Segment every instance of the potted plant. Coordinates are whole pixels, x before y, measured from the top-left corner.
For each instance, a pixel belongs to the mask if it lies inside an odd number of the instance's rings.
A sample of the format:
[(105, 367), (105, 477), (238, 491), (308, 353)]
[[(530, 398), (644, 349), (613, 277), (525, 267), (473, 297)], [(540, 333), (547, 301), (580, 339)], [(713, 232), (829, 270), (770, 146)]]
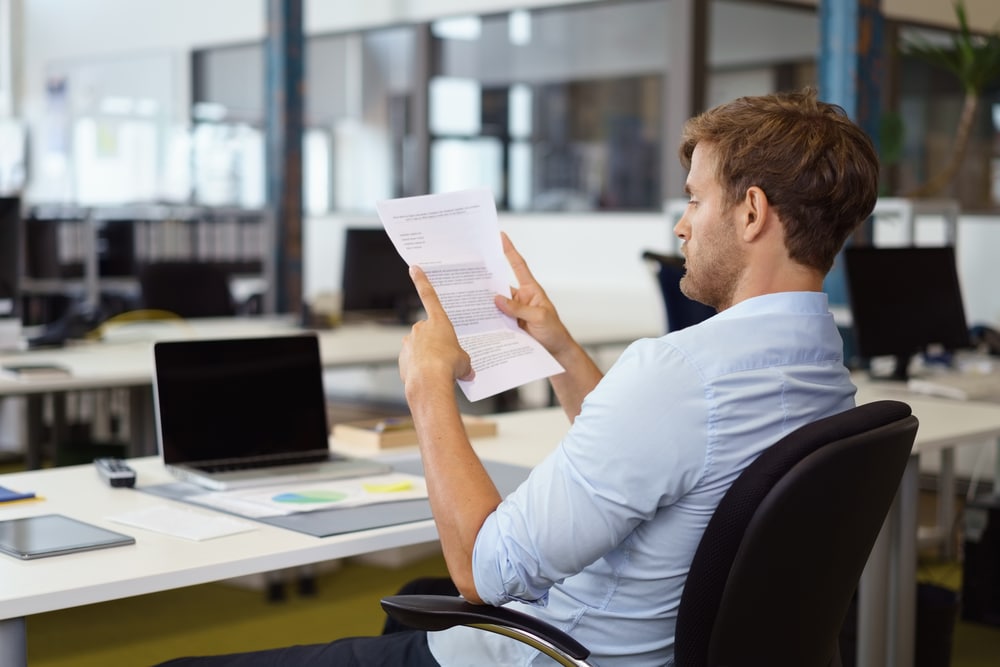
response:
[(941, 46), (921, 38), (908, 39), (902, 46), (903, 53), (919, 58), (930, 64), (942, 67), (953, 73), (960, 83), (964, 92), (964, 100), (955, 135), (955, 140), (948, 158), (937, 172), (905, 196), (915, 198), (927, 197), (936, 194), (953, 181), (965, 156), (978, 110), (983, 89), (989, 84), (1000, 77), (1000, 35), (996, 32), (986, 36), (975, 35), (970, 30), (963, 1), (959, 0), (954, 5), (959, 28), (949, 45)]

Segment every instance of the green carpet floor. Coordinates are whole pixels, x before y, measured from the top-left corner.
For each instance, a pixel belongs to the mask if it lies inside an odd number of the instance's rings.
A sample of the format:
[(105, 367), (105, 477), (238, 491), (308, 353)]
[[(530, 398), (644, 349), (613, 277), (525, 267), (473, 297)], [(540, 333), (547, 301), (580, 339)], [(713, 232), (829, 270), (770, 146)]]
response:
[[(385, 619), (377, 601), (382, 596), (395, 592), (403, 583), (419, 576), (438, 576), (446, 573), (442, 557), (430, 556), (396, 570), (346, 560), (339, 569), (317, 577), (318, 587), (315, 597), (301, 597), (289, 583), (285, 602), (267, 602), (263, 593), (222, 583), (205, 585), (33, 616), (28, 619), (28, 654), (30, 667), (140, 667), (183, 655), (219, 653), (266, 648), (297, 643), (323, 642), (337, 637), (378, 634)], [(956, 623), (952, 653), (952, 667), (996, 667), (1000, 662), (1000, 628), (960, 622)], [(961, 567), (953, 563), (924, 563), (920, 569), (920, 580), (955, 589), (960, 585)]]
[(317, 577), (318, 589), (314, 597), (301, 597), (290, 584), (285, 602), (267, 602), (264, 593), (220, 582), (32, 616), (27, 620), (29, 667), (142, 667), (175, 657), (250, 650), (295, 644), (325, 642), (338, 637), (379, 634), (385, 617), (378, 603), (379, 597), (396, 592), (403, 583), (419, 576), (445, 575), (446, 571), (442, 557), (428, 557), (396, 570), (347, 561), (337, 570)]
[[(1000, 663), (1000, 627), (963, 622), (959, 618), (955, 625), (952, 645), (951, 660), (951, 667), (997, 667)], [(962, 565), (957, 562), (945, 562), (921, 561), (918, 570), (918, 581), (935, 585), (956, 591), (961, 589)]]

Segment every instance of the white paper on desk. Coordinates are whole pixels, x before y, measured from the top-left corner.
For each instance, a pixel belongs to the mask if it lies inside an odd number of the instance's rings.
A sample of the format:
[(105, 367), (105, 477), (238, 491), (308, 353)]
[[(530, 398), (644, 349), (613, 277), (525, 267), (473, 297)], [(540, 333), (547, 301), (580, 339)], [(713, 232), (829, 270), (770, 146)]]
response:
[(397, 250), (407, 264), (421, 266), (434, 287), (454, 327), (460, 344), (470, 356), (476, 375), (472, 381), (458, 381), (469, 401), (479, 400), (532, 381), (563, 372), (563, 368), (536, 340), (519, 328), (516, 321), (499, 311), (494, 302), (495, 294), (510, 296), (510, 268), (503, 253), (495, 204), (490, 189), (480, 188), (470, 190), (381, 201), (376, 204), (378, 215)]
[(188, 501), (253, 518), (259, 518), (396, 501), (426, 498), (428, 494), (423, 476), (394, 472), (385, 474), (324, 481), (302, 482), (211, 492), (185, 497)]
[(163, 505), (159, 505), (108, 517), (112, 521), (165, 534), (197, 541), (250, 531), (256, 529), (255, 525), (236, 519), (219, 515), (211, 515), (201, 512)]

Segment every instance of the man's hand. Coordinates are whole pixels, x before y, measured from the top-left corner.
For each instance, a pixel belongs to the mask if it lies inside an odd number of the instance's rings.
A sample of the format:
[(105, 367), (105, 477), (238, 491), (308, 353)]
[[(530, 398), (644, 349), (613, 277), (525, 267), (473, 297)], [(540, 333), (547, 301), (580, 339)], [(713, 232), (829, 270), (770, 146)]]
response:
[(557, 358), (573, 343), (573, 339), (559, 318), (555, 308), (540, 285), (536, 281), (523, 258), (518, 252), (506, 234), (501, 234), (504, 253), (513, 270), (519, 286), (512, 289), (512, 299), (497, 294), (495, 301), (498, 308), (507, 315), (516, 318), (520, 327), (539, 342), (551, 354)]
[(438, 378), (450, 384), (456, 379), (471, 380), (475, 375), (469, 355), (461, 348), (453, 327), (432, 285), (424, 272), (416, 265), (410, 268), (410, 275), (427, 316), (425, 320), (415, 323), (409, 335), (404, 338), (399, 361), (400, 374), (405, 386), (414, 381)]
[(494, 299), (497, 307), (506, 314), (517, 319), (520, 327), (539, 342), (564, 368), (565, 372), (551, 377), (550, 382), (560, 404), (571, 421), (581, 412), (583, 399), (597, 384), (604, 375), (582, 347), (576, 342), (560, 319), (553, 305), (506, 234), (502, 234), (502, 242), (505, 255), (512, 268), (519, 285), (512, 292), (513, 296), (509, 299), (499, 295)]

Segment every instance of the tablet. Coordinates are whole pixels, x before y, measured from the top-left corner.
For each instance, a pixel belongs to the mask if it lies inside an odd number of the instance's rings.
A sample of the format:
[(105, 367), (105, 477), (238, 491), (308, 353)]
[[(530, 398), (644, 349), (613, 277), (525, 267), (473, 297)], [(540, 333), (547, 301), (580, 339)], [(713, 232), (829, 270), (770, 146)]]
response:
[(58, 514), (48, 514), (0, 521), (0, 552), (22, 559), (31, 559), (136, 543), (131, 536), (112, 531)]

